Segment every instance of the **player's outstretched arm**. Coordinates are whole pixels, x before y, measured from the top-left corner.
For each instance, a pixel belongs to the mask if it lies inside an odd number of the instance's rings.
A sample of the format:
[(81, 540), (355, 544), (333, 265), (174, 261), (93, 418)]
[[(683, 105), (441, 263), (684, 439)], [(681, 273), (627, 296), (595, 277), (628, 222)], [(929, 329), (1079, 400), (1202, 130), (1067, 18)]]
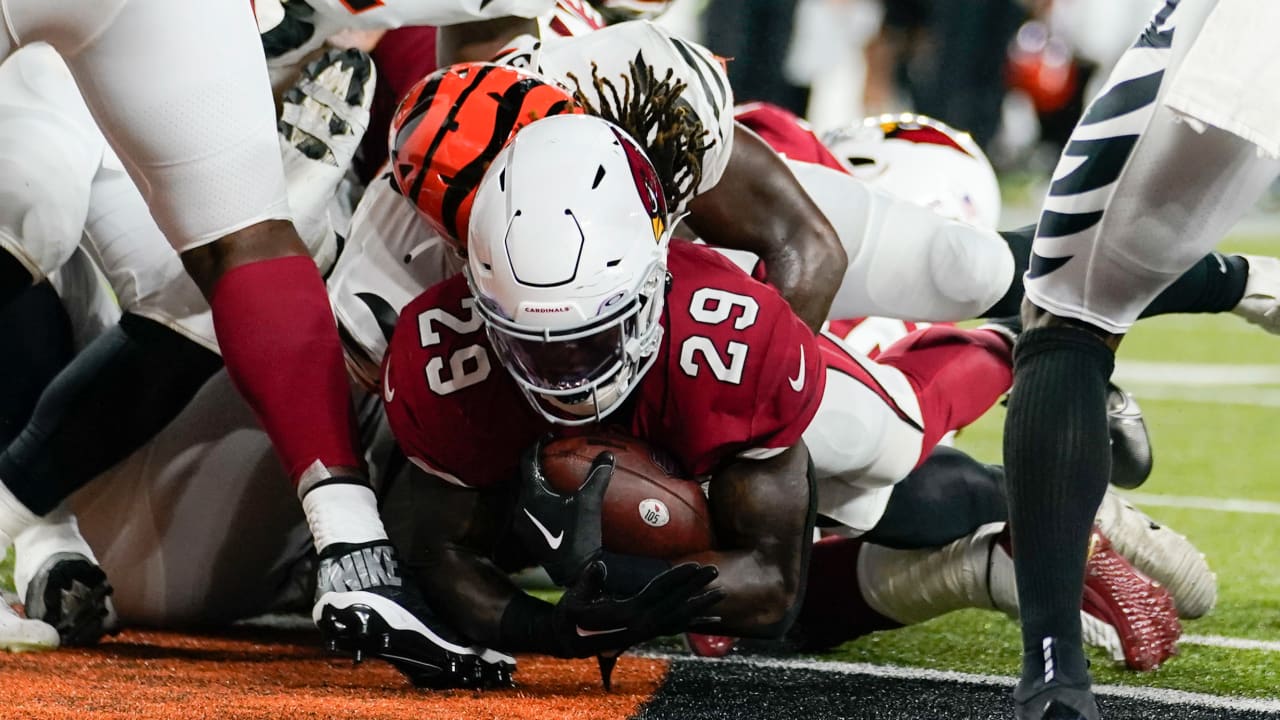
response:
[(513, 597), (524, 594), (492, 560), (492, 553), (498, 545), (513, 498), (509, 491), (466, 488), (448, 483), (411, 466), (391, 484), (383, 503), (383, 516), (390, 539), (402, 552), (408, 576), (419, 585), (427, 601), (451, 625), (473, 640), (487, 646), (498, 646), (502, 613)]
[(720, 618), (718, 622), (697, 630), (744, 637), (781, 637), (795, 619), (800, 603), (816, 515), (814, 489), (810, 479), (808, 450), (799, 444), (768, 460), (740, 460), (717, 473), (710, 482), (709, 503), (718, 549), (690, 556), (687, 560), (717, 567), (721, 576), (716, 585), (724, 594), (724, 599), (706, 613)]
[(584, 657), (623, 650), (639, 642), (682, 631), (722, 597), (718, 590), (706, 588), (718, 575), (715, 568), (688, 563), (661, 572), (637, 592), (623, 597), (611, 595), (605, 585), (607, 570), (601, 561), (590, 561), (555, 606), (522, 592), (492, 558), (496, 555), (520, 554), (516, 548), (502, 546), (513, 497), (503, 490), (481, 491), (451, 485), (414, 471), (414, 476), (394, 484), (383, 507), (390, 536), (405, 552), (411, 576), (417, 580), (428, 602), (448, 621), (475, 642), (512, 652), (534, 652), (566, 657)]
[(733, 150), (723, 175), (716, 185), (690, 202), (687, 224), (710, 245), (753, 252), (765, 262), (768, 282), (777, 288), (788, 301), (796, 314), (815, 330), (825, 321), (848, 264), (848, 258), (835, 230), (779, 156), (760, 138), (741, 124), (735, 124)]

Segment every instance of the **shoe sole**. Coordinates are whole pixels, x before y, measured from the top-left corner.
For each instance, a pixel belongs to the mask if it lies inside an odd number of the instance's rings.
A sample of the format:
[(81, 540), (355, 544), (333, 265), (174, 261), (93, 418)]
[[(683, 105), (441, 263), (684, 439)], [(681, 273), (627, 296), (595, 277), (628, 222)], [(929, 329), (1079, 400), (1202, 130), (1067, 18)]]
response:
[[(107, 600), (114, 590), (102, 569), (82, 555), (70, 553), (59, 553), (50, 557), (28, 586), (25, 608), (28, 617), (46, 622), (57, 630), (63, 646), (92, 646), (104, 635), (117, 632), (117, 628), (109, 626), (111, 612)], [(82, 593), (72, 596), (73, 602), (68, 604), (66, 594), (73, 592), (77, 582), (85, 589)]]
[[(320, 113), (328, 113), (328, 137), (352, 133), (351, 123), (342, 114), (358, 110), (364, 115), (363, 123), (367, 125), (369, 111), (373, 96), (375, 73), (372, 59), (363, 51), (334, 49), (326, 52), (322, 57), (303, 68), (299, 83), (287, 90), (281, 98), (286, 102), (301, 107), (309, 103), (320, 108)], [(310, 159), (342, 167), (350, 163), (350, 157), (344, 157), (341, 162), (324, 137), (294, 124), (282, 116), (277, 123), (278, 132), (294, 148)], [(321, 76), (334, 67), (352, 72), (346, 88), (327, 86), (321, 82)], [(315, 96), (308, 93), (301, 85), (311, 83)], [(361, 127), (358, 134), (362, 137), (367, 127)], [(320, 132), (318, 128), (311, 129)]]
[(327, 652), (350, 657), (358, 664), (370, 656), (390, 663), (417, 687), (433, 689), (511, 687), (515, 660), (493, 650), (477, 654), (474, 650), (445, 641), (392, 602), (372, 593), (326, 593), (317, 604), (312, 616), (321, 632)]

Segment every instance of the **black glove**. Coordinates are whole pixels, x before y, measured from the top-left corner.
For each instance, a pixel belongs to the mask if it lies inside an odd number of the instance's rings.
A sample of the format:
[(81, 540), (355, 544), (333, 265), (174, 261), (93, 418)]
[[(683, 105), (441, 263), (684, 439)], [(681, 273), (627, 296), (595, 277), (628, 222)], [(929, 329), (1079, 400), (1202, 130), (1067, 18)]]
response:
[(692, 623), (715, 622), (714, 618), (705, 617), (706, 611), (724, 597), (722, 589), (706, 587), (719, 576), (716, 566), (686, 563), (667, 570), (652, 580), (642, 591), (628, 598), (613, 598), (602, 593), (607, 570), (602, 562), (595, 561), (587, 565), (578, 581), (563, 595), (552, 616), (552, 628), (562, 656), (583, 657), (620, 652), (636, 644), (661, 636), (682, 633)]
[(516, 535), (557, 584), (563, 586), (572, 585), (587, 564), (598, 557), (602, 551), (601, 522), (604, 495), (614, 469), (615, 459), (610, 452), (602, 452), (596, 457), (582, 485), (574, 494), (560, 495), (549, 485), (541, 468), (541, 451), (545, 439), (537, 442), (523, 454), (521, 462), (521, 483), (513, 523)]

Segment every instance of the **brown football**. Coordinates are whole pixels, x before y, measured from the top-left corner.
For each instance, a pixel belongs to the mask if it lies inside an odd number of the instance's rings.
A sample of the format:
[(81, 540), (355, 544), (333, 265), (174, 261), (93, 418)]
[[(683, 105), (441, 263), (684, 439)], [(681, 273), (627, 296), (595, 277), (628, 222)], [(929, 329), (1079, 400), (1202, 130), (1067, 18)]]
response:
[(560, 493), (574, 493), (584, 480), (592, 463), (599, 453), (607, 451), (615, 456), (615, 470), (605, 495), (602, 523), (602, 539), (605, 548), (613, 552), (667, 559), (673, 559), (713, 548), (713, 539), (707, 500), (699, 484), (685, 478), (666, 453), (640, 440), (613, 433), (556, 439), (542, 448), (543, 471), (549, 482)]

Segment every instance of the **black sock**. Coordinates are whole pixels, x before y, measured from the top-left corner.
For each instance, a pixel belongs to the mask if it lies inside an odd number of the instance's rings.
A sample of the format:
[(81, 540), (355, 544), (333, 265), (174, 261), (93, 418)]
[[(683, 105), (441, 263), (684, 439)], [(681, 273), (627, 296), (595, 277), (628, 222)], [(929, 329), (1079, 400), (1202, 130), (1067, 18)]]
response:
[(33, 282), (33, 276), (13, 255), (0, 249), (0, 307), (2, 307), (19, 295), (22, 291), (30, 287)]
[[(1111, 461), (1105, 403), (1107, 383), (1114, 366), (1114, 355), (1098, 336), (1086, 330), (1062, 326), (1029, 330), (1021, 336), (1015, 349), (1014, 376), (1004, 434), (1004, 454), (1014, 559), (1021, 610), (1024, 653), (1023, 682), (1051, 677), (1074, 684), (1088, 679), (1079, 618), (1089, 537), (1096, 512), (1107, 487)], [(1045, 673), (1052, 662), (1053, 674)]]
[(0, 477), (18, 499), (36, 514), (45, 515), (73, 492), (132, 453), (167, 425), (221, 366), (221, 357), (167, 327), (148, 319), (126, 313), (121, 322), (88, 345), (45, 389), (26, 426), (0, 454)]
[(1001, 299), (980, 315), (985, 318), (999, 318), (1019, 315), (1024, 295), (1024, 275), (1028, 268), (1032, 245), (1037, 225), (1030, 225), (1013, 231), (1000, 231), (1000, 235), (1008, 245), (1015, 264), (1015, 269), (1009, 288)]
[(11, 302), (0, 307), (0, 343), (4, 343), (5, 351), (0, 354), (0, 420), (0, 448), (5, 447), (27, 424), (44, 389), (75, 354), (70, 321), (57, 294), (48, 283), (39, 283), (20, 292)]
[(1244, 294), (1249, 270), (1247, 260), (1240, 256), (1227, 256), (1217, 253), (1213, 253), (1203, 258), (1151, 302), (1140, 316), (1145, 317), (1176, 313), (1216, 313), (1228, 311), (1238, 305)]
[(894, 487), (882, 517), (872, 529), (861, 537), (865, 541), (897, 549), (913, 549), (939, 547), (969, 534), (982, 525), (1007, 520), (1007, 503), (1003, 487), (1004, 477), (1001, 467), (982, 464), (965, 453), (950, 447), (938, 446), (927, 459)]

